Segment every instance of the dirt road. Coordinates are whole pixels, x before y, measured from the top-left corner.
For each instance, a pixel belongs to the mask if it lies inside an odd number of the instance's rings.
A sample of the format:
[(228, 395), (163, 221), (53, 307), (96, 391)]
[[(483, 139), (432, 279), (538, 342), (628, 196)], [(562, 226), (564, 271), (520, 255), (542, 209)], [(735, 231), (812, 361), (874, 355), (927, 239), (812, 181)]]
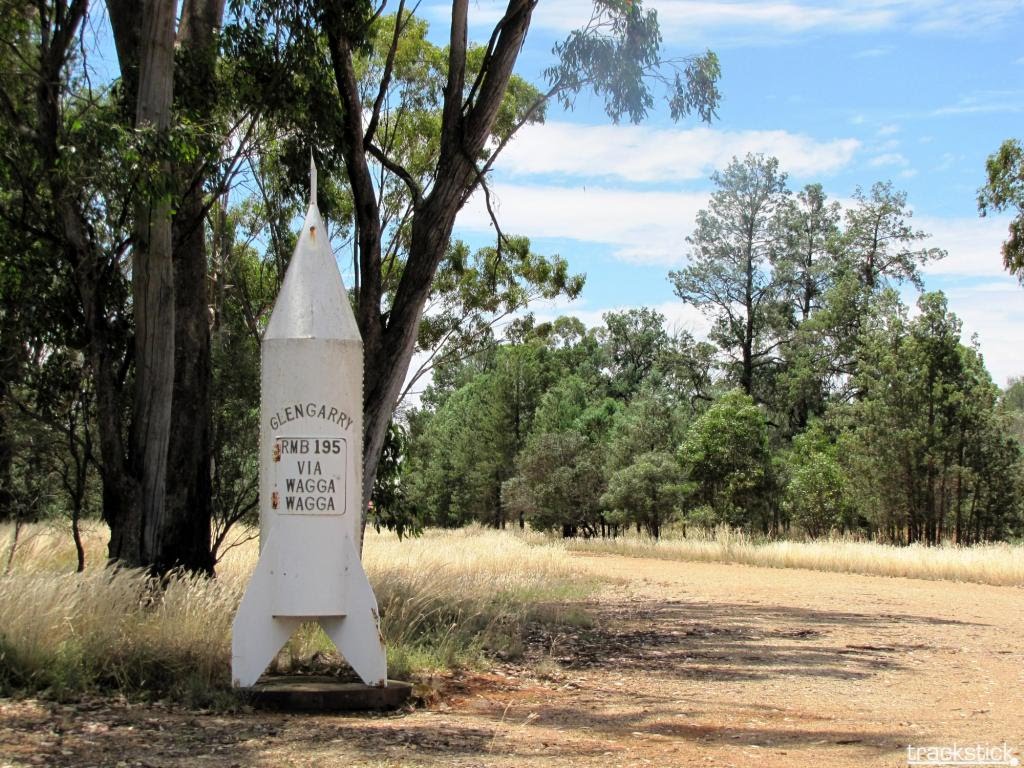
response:
[(208, 715), (169, 708), (99, 702), (87, 707), (0, 700), (0, 766), (426, 766), (907, 766), (907, 746), (1008, 745), (1020, 753), (1024, 743), (1024, 589), (735, 566), (576, 555), (587, 570), (623, 581), (607, 589), (590, 609), (598, 620), (593, 628), (530, 638), (526, 663), (506, 666), (496, 674), (439, 681), (442, 694), (425, 709), (389, 716)]

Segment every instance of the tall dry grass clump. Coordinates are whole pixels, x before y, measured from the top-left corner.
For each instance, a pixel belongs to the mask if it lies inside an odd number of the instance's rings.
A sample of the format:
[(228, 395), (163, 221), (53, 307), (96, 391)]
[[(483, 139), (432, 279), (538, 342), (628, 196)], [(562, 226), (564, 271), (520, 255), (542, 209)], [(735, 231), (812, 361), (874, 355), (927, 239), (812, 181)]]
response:
[(542, 542), (541, 537), (513, 536), (497, 531), (472, 528), (459, 531), (432, 531), (398, 545), (393, 536), (384, 534), (367, 537), (364, 560), (379, 602), (384, 636), (389, 648), (389, 664), (394, 668), (431, 666), (442, 667), (469, 662), (485, 651), (515, 656), (521, 649), (522, 628), (529, 623), (566, 624), (586, 623), (586, 615), (571, 606), (594, 586), (572, 562), (561, 543)]
[(839, 538), (806, 542), (756, 540), (741, 532), (722, 527), (710, 532), (692, 532), (686, 537), (666, 537), (658, 541), (643, 536), (629, 535), (613, 539), (570, 542), (567, 547), (572, 550), (689, 561), (733, 563), (775, 568), (792, 568), (896, 577), (971, 582), (1000, 586), (1024, 586), (1024, 546), (999, 543), (962, 547), (951, 545), (932, 547), (917, 545), (897, 546)]
[[(169, 695), (196, 703), (216, 699), (230, 687), (230, 625), (259, 554), (255, 540), (228, 551), (214, 579), (175, 575), (160, 589), (140, 571), (104, 568), (106, 529), (97, 526), (86, 531), (87, 570), (76, 575), (74, 548), (67, 533), (33, 525), (22, 533), (9, 573), (0, 575), (0, 689), (46, 690), (58, 695), (92, 689), (114, 689), (133, 694)], [(579, 623), (581, 615), (561, 604), (582, 595), (589, 588), (560, 543), (546, 544), (478, 529), (450, 532), (432, 531), (417, 539), (400, 541), (392, 535), (368, 532), (364, 560), (380, 606), (391, 676), (481, 662), (487, 652), (516, 653), (524, 626), (531, 621)], [(303, 628), (279, 657), (279, 664), (292, 665), (312, 656), (329, 658), (330, 642), (312, 625)], [(0, 550), (6, 558), (14, 531), (0, 526)]]
[[(425, 671), (481, 664), (489, 653), (513, 656), (521, 652), (524, 627), (532, 622), (579, 625), (588, 621), (586, 614), (572, 604), (592, 590), (593, 582), (569, 559), (563, 545), (538, 535), (517, 535), (476, 527), (458, 530), (428, 530), (421, 537), (399, 541), (395, 534), (367, 530), (363, 561), (378, 602), (382, 632), (387, 647), (389, 675), (400, 677)], [(330, 642), (315, 625), (305, 625), (277, 660), (281, 668), (302, 667), (310, 657), (330, 657), (334, 650)], [(259, 554), (255, 542), (230, 551), (218, 569), (219, 577), (245, 582)]]
[[(87, 570), (75, 574), (75, 551), (68, 535), (58, 529), (34, 525), (22, 533), (9, 572), (0, 577), (0, 689), (46, 691), (58, 696), (97, 688), (172, 696), (202, 703), (229, 687), (230, 623), (241, 595), (238, 582), (181, 575), (170, 578), (161, 589), (141, 570), (104, 568), (105, 530), (95, 525), (86, 532)], [(0, 529), (0, 552), (9, 555), (13, 529)]]

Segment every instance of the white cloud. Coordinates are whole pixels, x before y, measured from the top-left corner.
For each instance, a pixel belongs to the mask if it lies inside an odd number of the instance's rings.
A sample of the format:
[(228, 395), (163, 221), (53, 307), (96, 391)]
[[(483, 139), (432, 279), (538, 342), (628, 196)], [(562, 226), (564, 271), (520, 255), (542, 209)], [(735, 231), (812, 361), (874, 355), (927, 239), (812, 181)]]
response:
[(1010, 377), (1024, 375), (1024, 359), (1021, 355), (1020, 328), (1024, 326), (1024, 290), (1011, 278), (1007, 276), (998, 291), (992, 284), (975, 287), (952, 288), (947, 290), (950, 308), (963, 322), (963, 339), (966, 343), (976, 333), (988, 369), (997, 385), (1005, 386)]
[[(1021, 7), (1018, 0), (975, 0), (971, 2), (963, 2), (959, 0), (915, 0), (908, 4), (907, 19), (914, 29), (924, 32), (952, 33), (959, 35), (1001, 27), (1012, 17), (1020, 13)], [(895, 6), (902, 5), (898, 0), (893, 0), (891, 4)]]
[[(587, 242), (609, 244), (614, 250), (614, 255), (622, 260), (648, 264), (679, 266), (685, 261), (685, 238), (693, 229), (696, 212), (707, 204), (708, 193), (696, 193), (619, 190), (596, 186), (562, 187), (535, 185), (498, 184), (493, 186), (492, 199), (503, 231), (537, 237), (564, 238)], [(458, 216), (457, 228), (476, 232), (487, 231), (492, 226), (481, 195), (477, 193)]]
[[(666, 325), (669, 332), (687, 331), (700, 341), (706, 339), (713, 322), (698, 308), (679, 300), (671, 300), (652, 305), (644, 305), (662, 314), (666, 319)], [(540, 302), (530, 307), (539, 321), (549, 321), (559, 316), (570, 315), (578, 318), (589, 328), (601, 326), (604, 322), (603, 317), (607, 312), (619, 312), (640, 308), (641, 305), (620, 304), (596, 308), (590, 308), (577, 302)]]
[(1016, 113), (1024, 112), (1024, 91), (1018, 90), (989, 90), (963, 96), (954, 103), (932, 110), (930, 116), (936, 117), (981, 114)]
[[(808, 0), (735, 0), (731, 2), (712, 2), (708, 0), (649, 0), (647, 6), (657, 9), (664, 39), (700, 45), (710, 38), (714, 44), (756, 41), (768, 42), (813, 32), (856, 34), (898, 27), (928, 33), (959, 34), (1003, 25), (1021, 9), (1018, 0), (977, 0), (967, 3), (962, 0), (831, 0), (827, 2)], [(533, 17), (533, 26), (560, 33), (582, 27), (590, 18), (593, 7), (591, 0), (561, 0), (540, 4)], [(501, 17), (506, 4), (503, 0), (475, 0), (470, 9), (471, 26), (491, 28)], [(436, 22), (446, 22), (450, 17), (450, 4), (437, 2), (423, 7), (422, 14)]]
[(966, 277), (1005, 277), (1001, 253), (1001, 244), (1006, 239), (1009, 220), (1005, 217), (938, 218), (922, 216), (912, 219), (914, 226), (932, 234), (928, 245), (945, 249), (948, 253), (946, 258), (928, 265), (924, 272), (929, 275), (954, 275)]
[(901, 128), (898, 124), (886, 124), (879, 127), (877, 131), (877, 136), (889, 136), (894, 135), (900, 132)]
[(499, 170), (517, 175), (552, 174), (594, 178), (614, 177), (633, 182), (663, 182), (706, 178), (712, 170), (724, 167), (733, 156), (742, 156), (749, 152), (778, 156), (783, 170), (799, 176), (818, 176), (835, 172), (849, 164), (860, 147), (860, 142), (851, 138), (822, 141), (785, 131), (723, 131), (702, 127), (690, 129), (660, 129), (643, 126), (606, 125), (581, 125), (565, 122), (552, 122), (523, 128), (496, 163)]
[(873, 158), (868, 162), (871, 167), (898, 166), (903, 167), (909, 164), (907, 159), (900, 153), (893, 152), (880, 155)]

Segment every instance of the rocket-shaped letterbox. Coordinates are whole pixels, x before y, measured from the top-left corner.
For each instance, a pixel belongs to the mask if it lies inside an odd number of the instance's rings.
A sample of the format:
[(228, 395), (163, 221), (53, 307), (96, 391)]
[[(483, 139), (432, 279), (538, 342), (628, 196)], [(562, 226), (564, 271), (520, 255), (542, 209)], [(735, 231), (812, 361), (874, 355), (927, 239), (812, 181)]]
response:
[(366, 685), (386, 685), (386, 657), (380, 633), (376, 601), (361, 564), (357, 548), (361, 525), (363, 352), (361, 339), (316, 201), (316, 169), (311, 166), (311, 200), (299, 238), (262, 342), (260, 456), (260, 558), (232, 625), (232, 676), (235, 686), (252, 686), (302, 621), (317, 620)]

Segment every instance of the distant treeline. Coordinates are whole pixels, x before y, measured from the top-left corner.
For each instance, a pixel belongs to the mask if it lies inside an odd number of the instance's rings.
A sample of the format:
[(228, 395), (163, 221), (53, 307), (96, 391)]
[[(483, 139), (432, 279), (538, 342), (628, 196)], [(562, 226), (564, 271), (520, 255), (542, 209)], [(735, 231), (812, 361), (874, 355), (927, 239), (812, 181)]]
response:
[(926, 235), (911, 228), (905, 197), (884, 183), (857, 193), (845, 212), (815, 184), (791, 195), (774, 159), (748, 155), (714, 177), (717, 189), (688, 241), (689, 266), (670, 275), (681, 300), (701, 308), (713, 324), (707, 342), (667, 325), (665, 317), (649, 308), (607, 313), (597, 329), (568, 316), (540, 325), (528, 318), (510, 326), (505, 343), (438, 365), (420, 404), (391, 435), (394, 455), (377, 519), (393, 526), (527, 525), (572, 536), (607, 536), (633, 525), (657, 537), (667, 523), (706, 527), (725, 524), (769, 535), (821, 535), (842, 531), (895, 543), (1016, 539), (1024, 533), (1024, 462), (1024, 381), (1015, 379), (1004, 393), (992, 382), (976, 344), (963, 344), (960, 324), (942, 293), (923, 293), (911, 312), (892, 286), (904, 280), (920, 285), (920, 266), (944, 253), (920, 246)]

